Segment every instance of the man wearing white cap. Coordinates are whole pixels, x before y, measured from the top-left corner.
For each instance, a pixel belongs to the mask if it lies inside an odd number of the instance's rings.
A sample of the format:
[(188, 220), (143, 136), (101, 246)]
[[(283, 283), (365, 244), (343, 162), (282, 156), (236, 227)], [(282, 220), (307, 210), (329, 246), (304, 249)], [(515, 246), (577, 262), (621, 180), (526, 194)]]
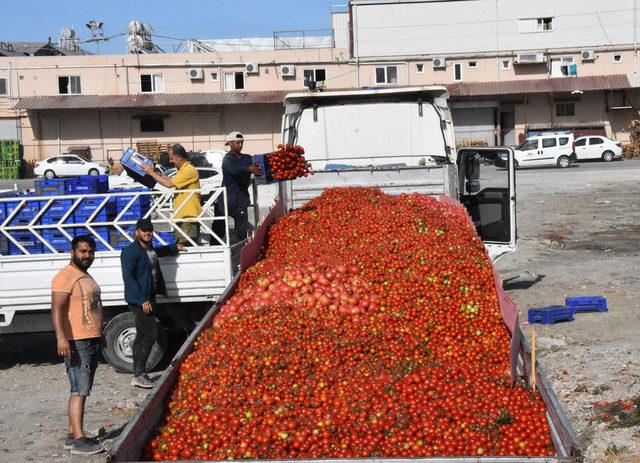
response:
[(250, 186), (251, 174), (260, 175), (262, 172), (261, 168), (253, 161), (251, 155), (241, 153), (243, 147), (244, 139), (243, 134), (237, 131), (234, 131), (229, 134), (226, 144), (229, 148), (222, 161), (222, 168), (223, 176), (222, 185), (227, 189), (228, 213), (234, 219), (235, 233), (238, 240), (246, 239), (248, 224), (247, 209), (250, 204), (249, 187)]

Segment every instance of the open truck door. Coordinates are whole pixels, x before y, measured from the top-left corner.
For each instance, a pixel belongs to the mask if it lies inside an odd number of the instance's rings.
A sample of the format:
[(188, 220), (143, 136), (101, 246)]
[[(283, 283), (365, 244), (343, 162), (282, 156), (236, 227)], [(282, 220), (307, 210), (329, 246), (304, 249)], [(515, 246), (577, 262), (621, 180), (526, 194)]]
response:
[(513, 149), (504, 147), (490, 148), (473, 147), (459, 149), (457, 153), (459, 201), (466, 207), (479, 235), (485, 244), (490, 256), (494, 261), (502, 255), (515, 251), (517, 235), (516, 222), (516, 204), (514, 154)]

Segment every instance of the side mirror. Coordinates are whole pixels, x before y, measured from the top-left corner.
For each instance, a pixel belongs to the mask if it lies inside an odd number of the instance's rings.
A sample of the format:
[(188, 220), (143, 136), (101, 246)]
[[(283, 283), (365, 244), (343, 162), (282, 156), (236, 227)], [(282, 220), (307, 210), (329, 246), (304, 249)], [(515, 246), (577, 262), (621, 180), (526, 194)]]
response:
[(468, 193), (476, 193), (480, 191), (480, 182), (477, 180), (470, 180), (466, 182), (466, 189)]

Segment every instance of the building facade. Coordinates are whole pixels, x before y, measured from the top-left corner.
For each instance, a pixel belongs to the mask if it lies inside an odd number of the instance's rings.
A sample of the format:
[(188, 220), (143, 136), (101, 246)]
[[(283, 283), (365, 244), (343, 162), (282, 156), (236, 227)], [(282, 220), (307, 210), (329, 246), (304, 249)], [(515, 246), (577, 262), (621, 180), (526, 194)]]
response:
[(141, 140), (155, 140), (161, 143), (182, 143), (190, 150), (223, 149), (226, 134), (234, 129), (245, 132), (247, 153), (271, 151), (279, 142), (284, 95), (305, 90), (305, 81), (312, 81), (325, 90), (354, 88), (443, 84), (449, 88), (457, 140), (481, 140), (489, 144), (516, 145), (527, 133), (546, 130), (572, 130), (577, 134), (600, 133), (625, 142), (629, 121), (638, 116), (640, 78), (636, 37), (637, 8), (634, 0), (540, 0), (534, 4), (520, 0), (385, 1), (351, 0), (348, 13), (332, 14), (330, 37), (280, 38), (274, 34), (273, 47), (268, 40), (195, 41), (187, 53), (155, 54), (48, 56), (0, 56), (0, 138), (20, 138), (26, 159), (41, 159), (76, 146), (89, 146), (94, 159), (119, 158), (121, 151)]

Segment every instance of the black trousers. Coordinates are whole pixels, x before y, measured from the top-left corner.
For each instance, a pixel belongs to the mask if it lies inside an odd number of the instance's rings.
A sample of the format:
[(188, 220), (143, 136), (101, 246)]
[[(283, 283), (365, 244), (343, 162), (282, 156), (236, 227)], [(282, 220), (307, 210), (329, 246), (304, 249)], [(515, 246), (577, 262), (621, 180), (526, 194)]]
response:
[(129, 304), (128, 307), (135, 315), (136, 335), (132, 348), (133, 352), (133, 364), (134, 376), (138, 376), (146, 373), (146, 364), (151, 351), (158, 337), (157, 331), (158, 327), (158, 322), (156, 317), (153, 312), (147, 314), (143, 311), (142, 306)]

